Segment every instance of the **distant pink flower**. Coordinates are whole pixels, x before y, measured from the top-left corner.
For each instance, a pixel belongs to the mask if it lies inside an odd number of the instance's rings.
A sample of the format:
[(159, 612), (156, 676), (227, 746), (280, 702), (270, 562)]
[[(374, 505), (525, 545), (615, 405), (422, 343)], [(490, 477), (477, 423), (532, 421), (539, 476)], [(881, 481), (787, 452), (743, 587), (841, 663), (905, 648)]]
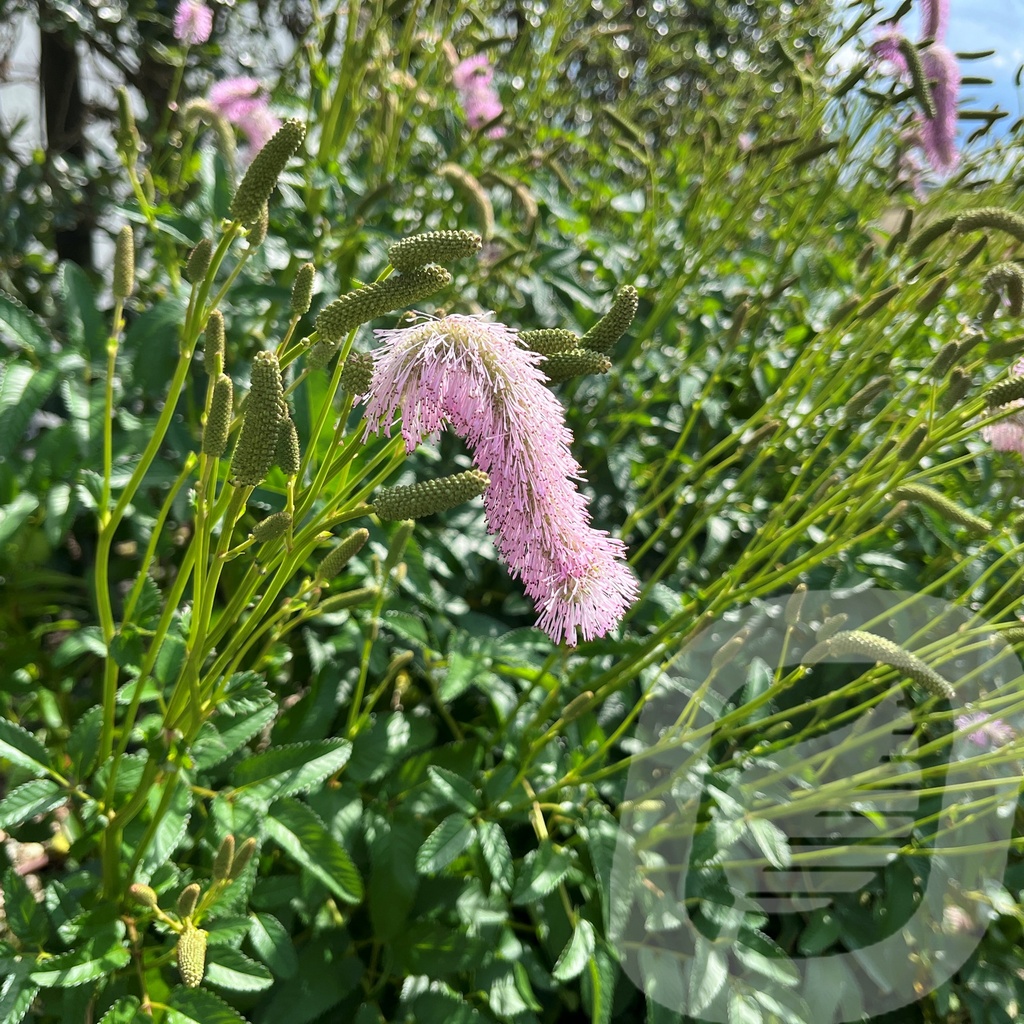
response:
[[(1024, 399), (1018, 399), (1009, 404), (1013, 407), (1022, 408), (1021, 412), (1015, 413), (998, 422), (982, 428), (982, 436), (996, 451), (1014, 451), (1024, 456)], [(1024, 359), (1013, 366), (1011, 372), (1013, 376), (1024, 376)]]
[(872, 54), (877, 60), (887, 62), (893, 66), (893, 73), (902, 75), (908, 70), (906, 58), (900, 48), (906, 37), (897, 25), (891, 25), (884, 28), (877, 28), (875, 42), (871, 45), (870, 50)]
[(977, 746), (987, 748), (993, 748), (1004, 745), (1014, 739), (1016, 734), (1012, 726), (1000, 719), (995, 719), (982, 711), (956, 717), (954, 725), (960, 731), (979, 726), (968, 734), (968, 740)]
[(181, 0), (176, 9), (173, 25), (173, 32), (176, 40), (187, 45), (197, 45), (207, 42), (211, 34), (213, 21), (213, 11), (201, 0)]
[(919, 115), (923, 145), (930, 163), (937, 171), (948, 172), (957, 166), (959, 156), (956, 146), (957, 114), (957, 103), (961, 79), (958, 63), (953, 53), (943, 44), (934, 44), (923, 51), (921, 58), (925, 73), (932, 85), (932, 94), (937, 116), (931, 120)]
[[(478, 129), (500, 115), (503, 110), (499, 95), (493, 85), (494, 72), (485, 54), (479, 54), (461, 61), (453, 70), (452, 77), (470, 127), (474, 129)], [(494, 125), (487, 132), (488, 137), (497, 138), (506, 134), (502, 125)]]
[(949, 0), (922, 0), (922, 32), (924, 40), (930, 39), (937, 43), (944, 42), (948, 23), (949, 7)]
[(571, 644), (603, 635), (616, 625), (637, 595), (637, 582), (625, 562), (622, 542), (591, 526), (585, 498), (575, 486), (583, 473), (570, 452), (571, 435), (564, 422), (564, 410), (550, 391), (537, 364), (542, 357), (518, 345), (516, 333), (508, 327), (476, 317), (454, 315), (406, 328), (376, 332), (384, 342), (374, 353), (375, 367), (365, 412), (368, 433), (382, 430), (389, 435), (396, 412), (402, 413), (402, 433), (408, 451), (447, 423), (467, 442), (477, 466), (491, 477), (483, 497), (488, 527), (514, 578), (520, 578), (539, 611), (538, 625), (556, 641)]
[(268, 100), (259, 80), (249, 77), (238, 77), (217, 82), (211, 87), (208, 98), (210, 104), (244, 134), (253, 152), (260, 150), (281, 125), (279, 119), (271, 113)]

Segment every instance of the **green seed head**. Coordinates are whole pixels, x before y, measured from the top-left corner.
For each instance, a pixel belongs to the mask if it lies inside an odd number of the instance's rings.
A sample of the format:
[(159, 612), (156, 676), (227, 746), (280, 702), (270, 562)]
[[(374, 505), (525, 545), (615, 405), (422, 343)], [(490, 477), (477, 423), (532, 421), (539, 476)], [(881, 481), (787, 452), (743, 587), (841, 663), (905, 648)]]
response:
[(203, 280), (209, 268), (211, 262), (213, 249), (212, 242), (209, 238), (202, 238), (191, 251), (186, 264), (185, 277), (190, 283), (197, 284)]
[(1009, 404), (1024, 397), (1024, 376), (1016, 376), (1001, 381), (989, 388), (986, 394), (986, 405), (992, 410)]
[(302, 144), (306, 131), (304, 124), (296, 119), (290, 119), (285, 121), (279, 129), (254, 158), (236, 192), (230, 207), (229, 214), (231, 218), (245, 225), (251, 224), (258, 220), (264, 206), (268, 201), (286, 165)]
[(318, 580), (327, 581), (335, 577), (362, 548), (369, 538), (369, 532), (364, 527), (354, 531), (342, 540), (320, 563), (315, 574)]
[(195, 910), (201, 893), (200, 885), (197, 883), (192, 883), (183, 889), (177, 900), (176, 908), (177, 916), (183, 920), (191, 917)]
[(208, 932), (197, 928), (188, 922), (178, 938), (176, 949), (177, 964), (182, 981), (186, 987), (195, 988), (201, 984), (204, 975)]
[(556, 353), (548, 357), (541, 363), (539, 368), (547, 376), (550, 383), (559, 383), (583, 375), (607, 373), (611, 368), (611, 361), (600, 352), (582, 348)]
[(563, 352), (578, 349), (580, 345), (580, 340), (574, 332), (563, 329), (538, 329), (519, 333), (519, 339), (526, 348), (545, 356), (551, 356)]
[(1007, 297), (1011, 314), (1018, 317), (1024, 310), (1024, 270), (1016, 263), (1007, 261), (998, 264), (989, 271), (983, 281), (983, 287), (987, 290), (998, 293), (1004, 293)]
[(898, 450), (898, 455), (901, 460), (909, 462), (915, 460), (920, 450), (927, 440), (929, 431), (927, 424), (922, 423), (915, 428), (902, 443)]
[(340, 376), (340, 385), (343, 390), (354, 396), (365, 395), (369, 390), (372, 381), (374, 362), (371, 353), (352, 352), (348, 355)]
[(130, 226), (125, 225), (118, 234), (115, 245), (113, 292), (115, 299), (123, 301), (131, 295), (134, 289), (135, 257), (134, 235)]
[(1019, 241), (1024, 241), (1024, 216), (1003, 207), (984, 207), (965, 212), (954, 218), (953, 231), (957, 234), (989, 228), (1001, 230), (1013, 236)]
[(301, 462), (301, 454), (299, 438), (295, 424), (290, 415), (286, 404), (282, 403), (281, 417), (278, 429), (278, 438), (275, 459), (275, 464), (281, 468), (285, 475), (290, 477), (298, 474)]
[(905, 501), (912, 505), (929, 507), (947, 521), (967, 528), (970, 532), (981, 535), (990, 532), (991, 524), (986, 520), (973, 514), (939, 492), (924, 485), (906, 484), (894, 489), (891, 496), (898, 501)]
[(946, 374), (957, 359), (959, 352), (959, 343), (955, 340), (946, 343), (940, 350), (933, 361), (932, 370), (933, 375), (938, 379), (944, 378)]
[(906, 62), (911, 79), (913, 93), (927, 119), (934, 120), (937, 114), (931, 88), (916, 45), (905, 37), (899, 40), (898, 46)]
[(267, 517), (254, 526), (251, 533), (256, 542), (265, 543), (275, 539), (285, 534), (292, 524), (292, 515), (286, 511), (281, 511)]
[(248, 247), (251, 249), (256, 249), (262, 244), (266, 237), (269, 229), (269, 205), (265, 202), (256, 220), (250, 225), (247, 238)]
[(430, 263), (445, 264), (474, 255), (479, 251), (482, 245), (481, 235), (459, 229), (458, 231), (435, 231), (411, 236), (391, 246), (389, 250), (389, 261), (396, 270), (407, 271)]
[(608, 353), (615, 343), (625, 334), (636, 314), (638, 306), (638, 295), (634, 286), (628, 285), (620, 289), (609, 311), (581, 339), (581, 347), (602, 353)]
[(970, 374), (961, 367), (955, 367), (951, 373), (949, 383), (942, 397), (942, 405), (945, 410), (951, 409), (961, 401), (970, 391), (972, 382)]
[(202, 452), (212, 458), (220, 458), (225, 451), (232, 417), (233, 405), (233, 383), (230, 377), (222, 373), (215, 382), (203, 434)]
[(208, 374), (215, 377), (223, 373), (225, 354), (225, 323), (222, 313), (215, 309), (210, 313), (206, 326), (204, 336), (204, 364)]
[(140, 883), (135, 883), (130, 886), (128, 890), (128, 894), (133, 900), (141, 905), (150, 909), (156, 909), (158, 906), (158, 898), (156, 892), (150, 886)]
[(958, 214), (953, 214), (938, 219), (925, 226), (912, 238), (909, 244), (909, 251), (911, 256), (919, 256), (936, 240), (951, 231), (958, 220)]
[(315, 275), (315, 265), (308, 262), (300, 266), (293, 283), (290, 302), (290, 312), (294, 318), (305, 315), (310, 308)]
[(233, 835), (229, 834), (224, 837), (214, 861), (212, 872), (213, 880), (222, 881), (228, 879), (230, 875), (235, 853), (235, 840)]
[(806, 583), (800, 583), (795, 589), (788, 599), (784, 609), (784, 621), (788, 627), (793, 628), (799, 624), (808, 589)]
[(824, 619), (815, 636), (820, 644), (832, 637), (841, 630), (848, 620), (848, 615), (845, 613), (838, 613)]
[(240, 435), (233, 455), (232, 475), (241, 486), (257, 486), (266, 476), (274, 464), (277, 452), (279, 424), (283, 399), (283, 389), (278, 359), (272, 352), (259, 352), (253, 362), (249, 399)]
[(470, 470), (462, 473), (408, 485), (384, 489), (375, 497), (374, 506), (377, 517), (384, 521), (416, 519), (455, 507), (483, 493), (491, 481), (486, 474), (478, 470)]

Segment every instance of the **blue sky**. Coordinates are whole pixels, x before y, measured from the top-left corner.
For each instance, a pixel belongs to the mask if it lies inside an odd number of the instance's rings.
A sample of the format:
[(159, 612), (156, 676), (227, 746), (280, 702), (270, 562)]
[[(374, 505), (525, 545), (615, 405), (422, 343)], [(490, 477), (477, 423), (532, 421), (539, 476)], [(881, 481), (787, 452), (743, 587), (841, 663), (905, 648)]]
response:
[(969, 76), (984, 76), (995, 80), (995, 85), (988, 87), (968, 86), (964, 91), (965, 98), (971, 96), (977, 98), (976, 108), (990, 108), (997, 103), (1011, 114), (999, 125), (1007, 128), (1024, 112), (1014, 79), (1018, 67), (1024, 60), (1024, 0), (950, 0), (950, 16), (947, 43), (955, 51), (997, 50), (996, 55), (983, 61), (971, 61), (962, 63), (962, 74)]

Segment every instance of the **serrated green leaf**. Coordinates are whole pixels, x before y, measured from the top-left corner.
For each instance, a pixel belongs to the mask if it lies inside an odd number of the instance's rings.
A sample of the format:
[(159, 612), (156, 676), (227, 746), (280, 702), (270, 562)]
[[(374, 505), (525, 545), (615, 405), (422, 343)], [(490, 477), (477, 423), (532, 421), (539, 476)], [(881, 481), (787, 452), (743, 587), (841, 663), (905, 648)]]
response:
[(103, 353), (106, 337), (104, 322), (98, 311), (94, 289), (84, 271), (74, 263), (67, 261), (61, 265), (59, 277), (65, 329), (71, 348), (88, 355), (99, 356)]
[(80, 715), (67, 740), (67, 752), (73, 767), (72, 776), (78, 780), (85, 778), (95, 766), (99, 751), (99, 738), (102, 727), (103, 708), (97, 704)]
[(214, 986), (234, 991), (248, 992), (261, 991), (271, 986), (274, 982), (270, 972), (263, 964), (253, 960), (230, 946), (216, 946), (209, 949), (204, 980)]
[(46, 774), (48, 770), (49, 758), (45, 747), (36, 737), (21, 727), (5, 719), (0, 718), (0, 759), (6, 759), (31, 772), (38, 776)]
[(44, 894), (44, 901), (51, 921), (56, 928), (61, 941), (68, 945), (73, 944), (78, 937), (83, 921), (83, 913), (81, 905), (59, 880), (52, 880), (46, 887)]
[(554, 966), (552, 976), (556, 981), (566, 982), (574, 978), (583, 971), (595, 951), (596, 937), (595, 929), (590, 921), (581, 918), (574, 929), (573, 933)]
[(13, 539), (17, 533), (39, 506), (39, 501), (34, 495), (27, 493), (22, 493), (6, 506), (0, 507), (0, 549)]
[(46, 915), (43, 907), (37, 903), (33, 894), (22, 876), (12, 866), (4, 874), (1, 888), (4, 896), (4, 910), (6, 927), (24, 944), (43, 944), (49, 930)]
[(65, 667), (71, 664), (83, 655), (90, 654), (103, 659), (107, 653), (107, 647), (103, 640), (102, 633), (98, 626), (88, 626), (75, 631), (62, 642), (53, 656), (52, 663), (58, 667)]
[(15, 788), (0, 802), (0, 829), (7, 830), (33, 817), (45, 814), (64, 803), (67, 798), (66, 793), (55, 783), (47, 779), (36, 779)]
[(757, 845), (772, 866), (780, 869), (788, 867), (791, 862), (791, 854), (785, 833), (771, 821), (761, 818), (752, 818), (748, 820), (749, 831)]
[(350, 903), (359, 903), (363, 896), (363, 885), (357, 869), (346, 851), (328, 831), (317, 815), (306, 806), (291, 798), (286, 798), (275, 803), (264, 823), (266, 834), (281, 846), (299, 865), (341, 899)]
[(471, 845), (474, 835), (472, 823), (463, 814), (455, 813), (444, 819), (425, 840), (417, 853), (416, 860), (416, 869), (421, 874), (437, 874), (449, 865)]
[(40, 989), (24, 972), (18, 971), (8, 975), (0, 988), (0, 1024), (19, 1024), (24, 1019)]
[(201, 988), (187, 988), (179, 985), (171, 992), (166, 1012), (166, 1024), (246, 1024), (245, 1020), (230, 1006), (214, 994)]
[(39, 370), (21, 362), (11, 361), (0, 367), (0, 458), (7, 459), (17, 455), (21, 449), (24, 436), (32, 417), (53, 391), (59, 377), (55, 368)]
[(351, 754), (352, 746), (346, 739), (335, 739), (313, 741), (276, 747), (241, 761), (232, 771), (232, 782), (237, 790), (255, 786), (264, 798), (280, 798), (308, 791), (345, 766)]
[(149, 1017), (141, 1013), (139, 1000), (134, 996), (128, 996), (120, 997), (107, 1011), (98, 1024), (139, 1024), (143, 1021), (149, 1021)]
[(564, 848), (556, 849), (550, 840), (543, 840), (538, 849), (530, 852), (525, 859), (522, 870), (512, 893), (512, 903), (519, 905), (529, 904), (545, 897), (563, 880), (570, 869), (572, 862), (571, 854)]
[(251, 925), (248, 936), (253, 948), (257, 955), (277, 977), (286, 979), (294, 977), (298, 969), (298, 958), (290, 936), (278, 919), (267, 913), (252, 913), (250, 917)]
[(603, 942), (599, 942), (583, 976), (580, 983), (585, 1005), (589, 1013), (592, 1024), (610, 1024), (614, 1002), (616, 985), (620, 970), (617, 959), (610, 953)]
[(824, 907), (816, 910), (812, 913), (798, 940), (798, 949), (803, 956), (819, 956), (832, 946), (838, 938), (842, 930), (841, 924), (835, 912), (829, 907)]
[(510, 892), (514, 881), (514, 867), (510, 849), (503, 830), (497, 822), (483, 821), (477, 825), (477, 835), (484, 860), (494, 880), (503, 891)]
[(171, 635), (165, 637), (161, 645), (154, 665), (153, 676), (161, 686), (166, 687), (170, 686), (178, 680), (185, 662), (187, 647), (185, 640), (181, 636)]
[(728, 965), (727, 954), (708, 941), (699, 941), (689, 977), (689, 1002), (686, 1007), (689, 1013), (697, 1015), (711, 1004), (722, 990), (728, 978)]
[(16, 299), (4, 293), (0, 293), (0, 339), (8, 344), (20, 347), (37, 355), (44, 355), (50, 352), (51, 345), (51, 337), (44, 324), (26, 307)]
[(277, 706), (269, 703), (252, 713), (223, 718), (205, 723), (191, 750), (192, 757), (198, 769), (207, 770), (220, 764), (271, 723), (277, 714)]
[(261, 1003), (260, 1010), (253, 1017), (256, 1024), (309, 1024), (314, 1020), (349, 1021), (351, 1012), (327, 1014), (328, 1010), (337, 1005), (358, 986), (364, 970), (363, 964), (357, 957), (343, 954), (323, 936), (312, 939), (302, 946), (302, 968), (292, 980), (279, 982)]
[(125, 947), (119, 931), (109, 930), (95, 936), (80, 947), (39, 962), (30, 975), (32, 981), (42, 987), (74, 987), (113, 973), (128, 964), (130, 960), (129, 950)]
[(185, 836), (193, 805), (194, 797), (189, 779), (181, 772), (174, 780), (175, 789), (169, 804), (166, 808), (147, 848), (138, 871), (138, 879), (145, 882), (176, 850)]
[(728, 1005), (728, 1024), (763, 1024), (763, 1016), (759, 1007), (755, 1005), (746, 994), (737, 991), (730, 994)]
[(450, 770), (434, 765), (430, 765), (427, 771), (435, 789), (439, 792), (453, 805), (466, 814), (475, 814), (479, 809), (480, 795), (468, 781)]

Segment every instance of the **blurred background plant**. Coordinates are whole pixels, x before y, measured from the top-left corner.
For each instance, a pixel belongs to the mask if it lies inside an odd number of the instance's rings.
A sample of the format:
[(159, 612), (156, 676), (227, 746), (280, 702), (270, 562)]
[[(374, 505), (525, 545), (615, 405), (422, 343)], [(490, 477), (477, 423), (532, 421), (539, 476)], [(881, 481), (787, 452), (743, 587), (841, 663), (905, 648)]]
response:
[[(210, 40), (187, 46), (175, 38), (171, 3), (40, 4), (46, 147), (26, 155), (13, 128), (4, 136), (0, 260), (0, 634), (5, 782), (0, 827), (43, 853), (27, 870), (9, 847), (0, 1020), (323, 1021), (678, 1021), (692, 1018), (645, 999), (622, 973), (607, 941), (611, 836), (622, 807), (637, 715), (678, 649), (714, 617), (795, 588), (925, 590), (983, 617), (973, 628), (1019, 640), (1021, 452), (995, 452), (980, 431), (1013, 410), (985, 390), (1023, 355), (1012, 271), (1020, 246), (1014, 133), (992, 136), (1000, 111), (960, 110), (975, 133), (948, 180), (909, 166), (903, 131), (921, 102), (869, 54), (872, 27), (897, 13), (867, 4), (583, 4), (214, 3)], [(189, 250), (221, 225), (253, 147), (214, 89), (238, 78), (269, 117), (306, 121), (310, 133), (270, 205), (267, 236), (234, 276), (225, 306), (228, 367), (241, 385), (256, 354), (277, 344), (300, 266), (317, 266), (313, 305), (294, 330), (302, 338), (325, 303), (379, 276), (393, 241), (417, 231), (466, 228), (484, 237), (479, 261), (459, 263), (436, 303), (459, 314), (493, 309), (514, 327), (589, 330), (624, 283), (638, 288), (641, 308), (608, 373), (558, 385), (598, 524), (626, 541), (643, 593), (618, 636), (563, 650), (531, 627), (535, 613), (497, 560), (477, 503), (422, 520), (410, 536), (378, 522), (342, 580), (353, 595), (377, 587), (381, 600), (327, 611), (243, 654), (239, 691), (185, 757), (186, 795), (140, 809), (154, 845), (141, 874), (119, 879), (154, 891), (100, 899), (99, 802), (111, 769), (92, 762), (101, 679), (115, 654), (104, 642), (95, 595), (113, 239), (126, 222), (136, 227), (136, 285), (116, 363), (111, 488), (116, 499), (153, 434), (175, 369), (190, 290), (181, 270)], [(179, 575), (195, 528), (186, 459), (198, 448), (206, 382), (189, 382), (103, 564), (117, 603), (129, 601), (141, 564), (151, 567), (135, 598), (144, 637)], [(1019, 831), (1005, 877), (977, 895), (977, 914), (990, 923), (978, 952), (950, 982), (898, 1014), (901, 1021), (1012, 1021), (1022, 1000)], [(788, 958), (869, 943), (851, 895), (830, 926), (813, 914), (788, 925), (751, 918), (743, 935), (776, 983)], [(176, 667), (159, 662), (124, 746), (120, 800), (168, 751), (157, 742), (161, 695)], [(765, 752), (754, 721), (767, 683), (751, 675), (717, 744), (723, 780)], [(740, 1022), (833, 1020), (836, 1005), (776, 1007), (752, 992), (734, 1009)], [(468, 467), (461, 442), (443, 435), (436, 451), (420, 450), (393, 483)], [(294, 392), (296, 425), (305, 441), (331, 398), (322, 372)], [(195, 958), (194, 920), (210, 946), (201, 987), (173, 987), (183, 933)], [(111, 95), (83, 96), (82, 59), (127, 86), (137, 137)], [(869, 899), (898, 919), (909, 882), (898, 865), (879, 874)], [(1017, 764), (1013, 679), (991, 704), (1009, 724), (997, 757)], [(799, 721), (812, 694), (783, 688), (769, 693), (769, 713)], [(269, 514), (284, 506), (282, 483), (255, 490), (251, 509)], [(234, 881), (225, 838), (257, 841)], [(711, 970), (693, 1005), (707, 1005), (725, 979)], [(229, 570), (215, 604), (223, 612), (243, 576)], [(705, 797), (700, 823), (714, 820), (715, 798)], [(772, 738), (772, 756), (802, 737)], [(29, 10), (7, 0), (0, 21)]]

